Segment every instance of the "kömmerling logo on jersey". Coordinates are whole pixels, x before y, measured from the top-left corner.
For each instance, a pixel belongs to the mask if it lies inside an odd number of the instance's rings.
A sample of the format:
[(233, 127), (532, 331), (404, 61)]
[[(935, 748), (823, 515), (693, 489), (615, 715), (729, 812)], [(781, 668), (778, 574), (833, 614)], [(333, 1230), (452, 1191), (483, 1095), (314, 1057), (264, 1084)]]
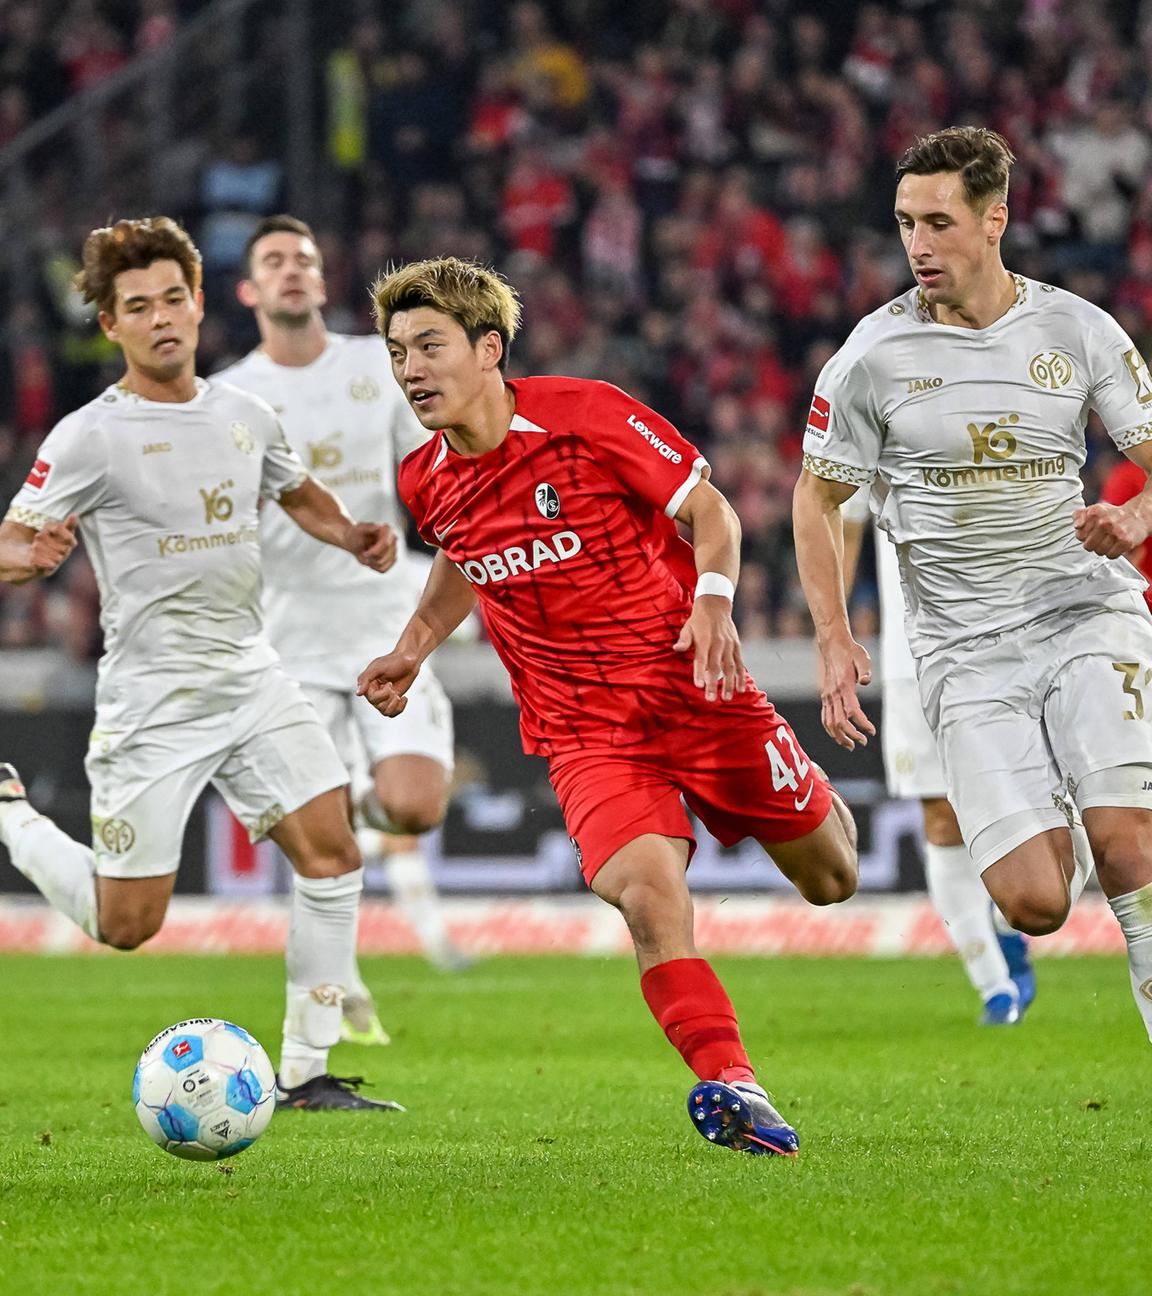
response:
[[(1067, 458), (1064, 454), (1008, 463), (1018, 448), (1017, 437), (1008, 429), (1020, 422), (1020, 415), (1012, 413), (982, 425), (974, 422), (967, 424), (967, 431), (972, 441), (973, 467), (934, 467), (921, 469), (923, 484), (939, 488), (964, 487), (990, 482), (1028, 481), (1047, 476), (1064, 476)], [(991, 465), (985, 464), (985, 460), (994, 461)]]
[(546, 482), (536, 485), (534, 496), (536, 508), (545, 520), (554, 520), (560, 514), (560, 502), (558, 494), (552, 485)]
[(330, 434), (318, 442), (308, 442), (307, 446), (309, 454), (309, 467), (313, 470), (329, 469), (338, 467), (343, 461), (343, 450), (334, 443), (343, 435), (339, 430)]
[(232, 489), (234, 485), (233, 481), (229, 480), (222, 483), (217, 487), (210, 490), (200, 489), (200, 495), (205, 509), (205, 522), (226, 521), (232, 517), (234, 506), (231, 497), (223, 493), (228, 489)]

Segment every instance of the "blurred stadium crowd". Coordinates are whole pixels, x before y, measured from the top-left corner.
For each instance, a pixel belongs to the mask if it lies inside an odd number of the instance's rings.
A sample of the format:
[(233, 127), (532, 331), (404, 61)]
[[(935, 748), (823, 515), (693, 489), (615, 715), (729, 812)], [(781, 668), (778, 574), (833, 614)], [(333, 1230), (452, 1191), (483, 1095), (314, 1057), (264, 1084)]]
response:
[[(1067, 287), (1112, 311), (1147, 355), (1152, 332), (1152, 4), (1079, 0), (799, 4), (781, 0), (526, 0), (506, 5), (493, 0), (335, 0), (314, 6), (314, 48), (281, 51), (314, 77), (318, 163), (314, 200), (296, 211), (321, 231), (335, 329), (369, 331), (367, 284), (387, 261), (451, 252), (497, 263), (524, 295), (527, 327), (513, 349), (512, 370), (606, 378), (648, 400), (702, 446), (744, 522), (745, 548), (739, 615), (747, 638), (806, 634), (787, 517), (807, 407), (816, 373), (859, 318), (910, 283), (891, 215), (894, 161), (913, 137), (949, 123), (985, 123), (1006, 134), (1017, 154), (1006, 261), (1015, 270)], [(117, 132), (105, 125), (113, 163), (107, 209), (71, 211), (61, 177), (53, 237), (41, 240), (33, 293), (4, 300), (0, 350), (0, 494), (12, 496), (47, 428), (119, 374), (114, 356), (66, 288), (85, 231), (111, 216), (148, 214), (118, 207), (132, 190), (115, 166)], [(168, 41), (208, 6), (183, 0), (0, 0), (0, 154), (28, 125)], [(273, 114), (252, 114), (227, 138), (184, 139), (169, 212), (189, 224), (205, 255), (209, 317), (203, 334), (203, 372), (212, 372), (253, 344), (252, 322), (232, 297), (239, 251), (255, 218), (286, 204), (285, 124)], [(94, 584), (85, 563), (73, 560), (52, 583), (0, 593), (0, 648), (62, 642), (80, 659), (98, 650)], [(1115, 456), (1094, 428), (1085, 482), (1092, 498)], [(259, 56), (275, 17), (256, 5), (246, 58)], [(856, 596), (860, 632), (868, 633), (875, 612), (867, 579)]]

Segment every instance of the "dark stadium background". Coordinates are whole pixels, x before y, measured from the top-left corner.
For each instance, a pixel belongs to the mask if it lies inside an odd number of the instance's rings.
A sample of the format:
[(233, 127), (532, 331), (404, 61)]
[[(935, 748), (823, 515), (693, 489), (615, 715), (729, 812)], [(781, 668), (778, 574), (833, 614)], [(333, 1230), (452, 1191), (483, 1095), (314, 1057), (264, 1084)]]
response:
[[(814, 375), (860, 316), (903, 290), (909, 279), (891, 217), (893, 162), (913, 136), (950, 123), (985, 123), (1005, 133), (1017, 154), (1006, 259), (1011, 268), (1069, 288), (1109, 309), (1147, 354), (1152, 312), (1152, 10), (1147, 4), (1032, 0), (1028, 3), (795, 4), (730, 0), (555, 0), (554, 4), (416, 0), (394, 4), (299, 0), (0, 0), (0, 495), (11, 498), (51, 424), (120, 375), (115, 355), (68, 287), (86, 231), (113, 218), (165, 212), (186, 222), (204, 252), (208, 314), (202, 334), (201, 369), (210, 374), (253, 345), (253, 322), (232, 296), (239, 250), (258, 216), (285, 208), (315, 224), (326, 259), (332, 328), (369, 331), (367, 284), (390, 261), (449, 252), (495, 262), (523, 292), (527, 323), (512, 355), (513, 372), (566, 373), (612, 380), (659, 408), (704, 449), (742, 518), (745, 539), (738, 621), (762, 680), (833, 775), (850, 779), (867, 846), (881, 785), (876, 747), (848, 762), (819, 733), (787, 512)], [(44, 807), (72, 832), (86, 835), (82, 757), (99, 636), (92, 571), (79, 554), (53, 580), (0, 593), (0, 756), (18, 755)], [(459, 694), (459, 725), (488, 793), (521, 790), (521, 818), (492, 852), (515, 852), (555, 814), (540, 765), (518, 755), (508, 701)], [(1095, 426), (1084, 480), (1091, 499), (1116, 456)], [(875, 590), (867, 564), (853, 602), (858, 633), (875, 631)], [(191, 828), (181, 889), (203, 885), (202, 822)], [(886, 884), (919, 882), (913, 846), (906, 840)], [(470, 830), (457, 807), (445, 830), (445, 849)]]

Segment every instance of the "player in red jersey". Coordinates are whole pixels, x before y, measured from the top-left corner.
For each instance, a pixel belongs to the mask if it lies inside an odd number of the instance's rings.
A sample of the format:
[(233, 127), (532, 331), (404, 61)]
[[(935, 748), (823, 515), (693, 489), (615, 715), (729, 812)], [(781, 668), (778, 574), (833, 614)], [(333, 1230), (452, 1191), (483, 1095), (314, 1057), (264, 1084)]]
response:
[[(754, 836), (807, 900), (822, 905), (848, 899), (857, 881), (854, 826), (846, 809), (745, 670), (731, 613), (739, 560), (740, 524), (709, 478), (707, 461), (665, 419), (610, 384), (570, 378), (504, 379), (508, 349), (520, 318), (512, 287), (490, 270), (448, 257), (414, 264), (385, 275), (374, 288), (379, 327), (391, 353), (394, 374), (421, 423), (439, 434), (403, 460), (397, 485), (427, 543), (440, 548), (420, 603), (395, 647), (363, 670), (358, 690), (385, 715), (398, 715), (423, 662), (479, 601), (489, 634), (511, 677), (526, 751), (544, 755), (587, 885), (622, 912), (634, 941), (645, 1001), (700, 1082), (689, 1095), (689, 1111), (706, 1138), (742, 1150), (794, 1155), (799, 1141), (754, 1079), (732, 1004), (709, 964), (697, 956), (685, 870), (695, 844), (683, 801), (726, 845)], [(691, 531), (691, 546), (679, 537), (676, 520)]]
[[(1144, 490), (1149, 475), (1140, 465), (1123, 457), (1110, 471), (1102, 487), (1099, 502), (1119, 506), (1138, 495)], [(1136, 566), (1149, 583), (1143, 592), (1143, 598), (1152, 611), (1152, 543), (1146, 541), (1127, 556)]]

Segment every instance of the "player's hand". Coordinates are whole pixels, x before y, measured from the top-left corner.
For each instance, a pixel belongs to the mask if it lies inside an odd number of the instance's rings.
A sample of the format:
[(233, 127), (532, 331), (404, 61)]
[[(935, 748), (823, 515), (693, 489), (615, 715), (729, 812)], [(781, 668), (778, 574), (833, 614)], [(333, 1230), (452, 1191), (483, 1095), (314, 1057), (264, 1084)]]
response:
[(735, 692), (744, 692), (746, 688), (746, 671), (742, 658), (738, 633), (731, 614), (731, 600), (719, 595), (700, 595), (695, 600), (691, 614), (674, 645), (677, 652), (693, 651), (693, 673), (695, 686), (703, 689), (707, 701), (716, 701), (718, 696), (730, 701)]
[(870, 658), (863, 646), (848, 637), (843, 641), (822, 648), (821, 717), (824, 729), (838, 745), (850, 751), (857, 745), (867, 746), (868, 736), (875, 736), (876, 728), (862, 710), (857, 694), (857, 687), (871, 682), (872, 675)]
[(385, 572), (395, 564), (398, 550), (397, 538), (391, 527), (385, 524), (355, 523), (348, 528), (346, 548), (363, 564), (378, 572)]
[(361, 672), (357, 682), (357, 694), (363, 697), (384, 715), (391, 718), (400, 715), (407, 705), (406, 694), (419, 673), (420, 663), (413, 654), (394, 651), (375, 659)]
[(63, 522), (51, 522), (36, 532), (29, 544), (29, 562), (39, 575), (49, 575), (56, 571), (75, 548), (78, 542), (75, 534), (78, 523), (78, 515), (72, 514)]
[(1129, 554), (1140, 546), (1149, 537), (1149, 527), (1136, 510), (1127, 505), (1097, 504), (1075, 510), (1073, 517), (1076, 536), (1087, 551), (1113, 559)]

